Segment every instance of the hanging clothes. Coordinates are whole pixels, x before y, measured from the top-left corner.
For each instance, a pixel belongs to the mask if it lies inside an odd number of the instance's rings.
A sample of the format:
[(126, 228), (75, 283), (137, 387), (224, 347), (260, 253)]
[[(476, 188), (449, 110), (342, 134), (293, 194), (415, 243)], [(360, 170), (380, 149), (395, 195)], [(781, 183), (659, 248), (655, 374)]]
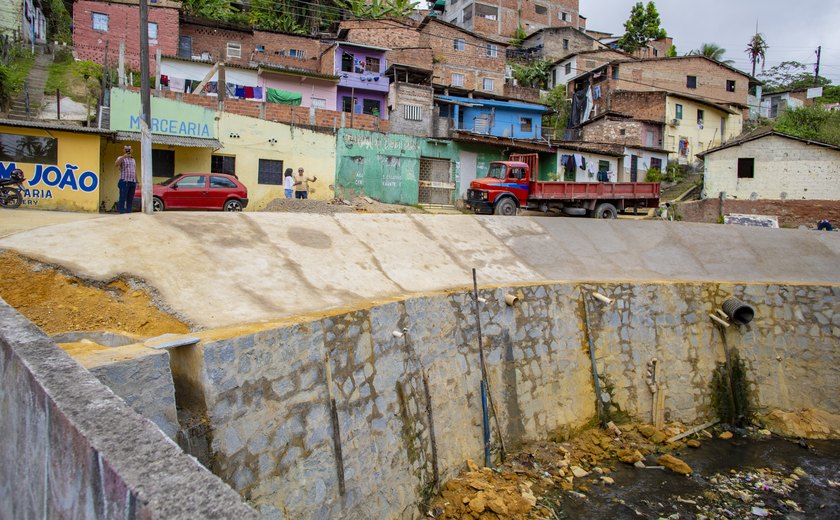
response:
[(203, 90), (204, 93), (218, 93), (217, 87), (218, 83), (219, 82), (213, 81), (211, 81), (206, 84)]
[(170, 90), (177, 92), (184, 92), (185, 90), (186, 80), (183, 78), (170, 77), (169, 82)]
[(225, 91), (226, 97), (231, 98), (236, 96), (235, 89), (236, 89), (236, 85), (231, 83), (226, 83), (225, 86)]
[(255, 97), (254, 94), (254, 87), (249, 86), (245, 86), (244, 89), (244, 98), (247, 99), (252, 99)]
[(591, 87), (586, 89), (586, 106), (583, 113), (581, 123), (589, 120), (592, 112), (593, 102), (593, 98), (592, 91)]
[(267, 88), (266, 93), (266, 102), (284, 104), (295, 106), (300, 106), (302, 102), (302, 95), (298, 93), (290, 92), (278, 89), (271, 88)]
[(257, 99), (263, 100), (264, 99), (263, 94), (263, 87), (254, 87), (254, 98)]
[(160, 84), (163, 86), (168, 86), (169, 84), (169, 79), (168, 75), (161, 75), (160, 78)]
[(245, 91), (244, 90), (244, 86), (239, 85), (235, 85), (235, 97), (240, 98), (244, 98)]

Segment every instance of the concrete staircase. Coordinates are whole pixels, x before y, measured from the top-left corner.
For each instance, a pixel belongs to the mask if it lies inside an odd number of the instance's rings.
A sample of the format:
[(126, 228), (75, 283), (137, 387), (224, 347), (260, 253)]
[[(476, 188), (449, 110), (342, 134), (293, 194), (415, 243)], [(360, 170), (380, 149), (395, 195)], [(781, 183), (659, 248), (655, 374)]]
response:
[[(37, 57), (29, 73), (25, 83), (26, 86), (24, 90), (13, 102), (10, 110), (8, 114), (9, 119), (22, 120), (28, 120), (35, 119), (40, 110), (44, 95), (44, 89), (47, 81), (48, 73), (48, 68), (52, 60), (52, 55), (44, 53), (44, 48), (38, 45), (36, 48)], [(27, 113), (26, 106), (26, 94), (28, 90), (29, 96), (30, 113)]]

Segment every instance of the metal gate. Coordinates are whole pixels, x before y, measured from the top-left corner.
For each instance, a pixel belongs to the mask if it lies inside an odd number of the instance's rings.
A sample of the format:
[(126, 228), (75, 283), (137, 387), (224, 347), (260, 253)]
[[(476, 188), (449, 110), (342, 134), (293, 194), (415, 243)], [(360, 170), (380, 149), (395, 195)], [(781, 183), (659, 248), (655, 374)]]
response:
[(421, 158), (420, 163), (418, 184), (419, 188), (418, 200), (420, 204), (428, 204), (453, 205), (456, 186), (450, 160)]

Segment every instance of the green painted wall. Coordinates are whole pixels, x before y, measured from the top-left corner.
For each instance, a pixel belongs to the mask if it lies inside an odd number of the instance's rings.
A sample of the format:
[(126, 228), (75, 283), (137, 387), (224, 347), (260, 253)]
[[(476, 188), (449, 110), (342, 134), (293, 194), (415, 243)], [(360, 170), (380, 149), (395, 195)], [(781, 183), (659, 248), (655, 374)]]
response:
[(22, 0), (0, 0), (0, 34), (7, 34), (12, 35), (18, 31), (22, 22)]
[(459, 178), (458, 149), (452, 142), (439, 140), (421, 138), (399, 134), (389, 134), (353, 129), (340, 129), (337, 136), (336, 151), (337, 170), (336, 175), (336, 195), (346, 199), (358, 195), (364, 195), (386, 203), (413, 205), (418, 203), (419, 187), (418, 182), (421, 157), (451, 160), (455, 180)]
[[(155, 134), (163, 134), (202, 138), (215, 138), (217, 134), (216, 127), (215, 111), (206, 108), (159, 97), (151, 97), (151, 132)], [(140, 93), (118, 88), (111, 88), (110, 130), (139, 132)]]

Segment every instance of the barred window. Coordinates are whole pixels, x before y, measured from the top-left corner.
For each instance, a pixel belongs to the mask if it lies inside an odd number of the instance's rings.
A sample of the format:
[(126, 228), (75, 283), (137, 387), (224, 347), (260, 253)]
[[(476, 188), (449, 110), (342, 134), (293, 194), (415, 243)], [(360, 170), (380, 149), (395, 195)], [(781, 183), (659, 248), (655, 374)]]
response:
[(279, 160), (259, 159), (258, 172), (258, 184), (277, 185), (283, 185), (283, 161)]
[(422, 106), (418, 105), (411, 105), (407, 104), (403, 105), (404, 109), (404, 118), (407, 120), (418, 121), (422, 121)]

